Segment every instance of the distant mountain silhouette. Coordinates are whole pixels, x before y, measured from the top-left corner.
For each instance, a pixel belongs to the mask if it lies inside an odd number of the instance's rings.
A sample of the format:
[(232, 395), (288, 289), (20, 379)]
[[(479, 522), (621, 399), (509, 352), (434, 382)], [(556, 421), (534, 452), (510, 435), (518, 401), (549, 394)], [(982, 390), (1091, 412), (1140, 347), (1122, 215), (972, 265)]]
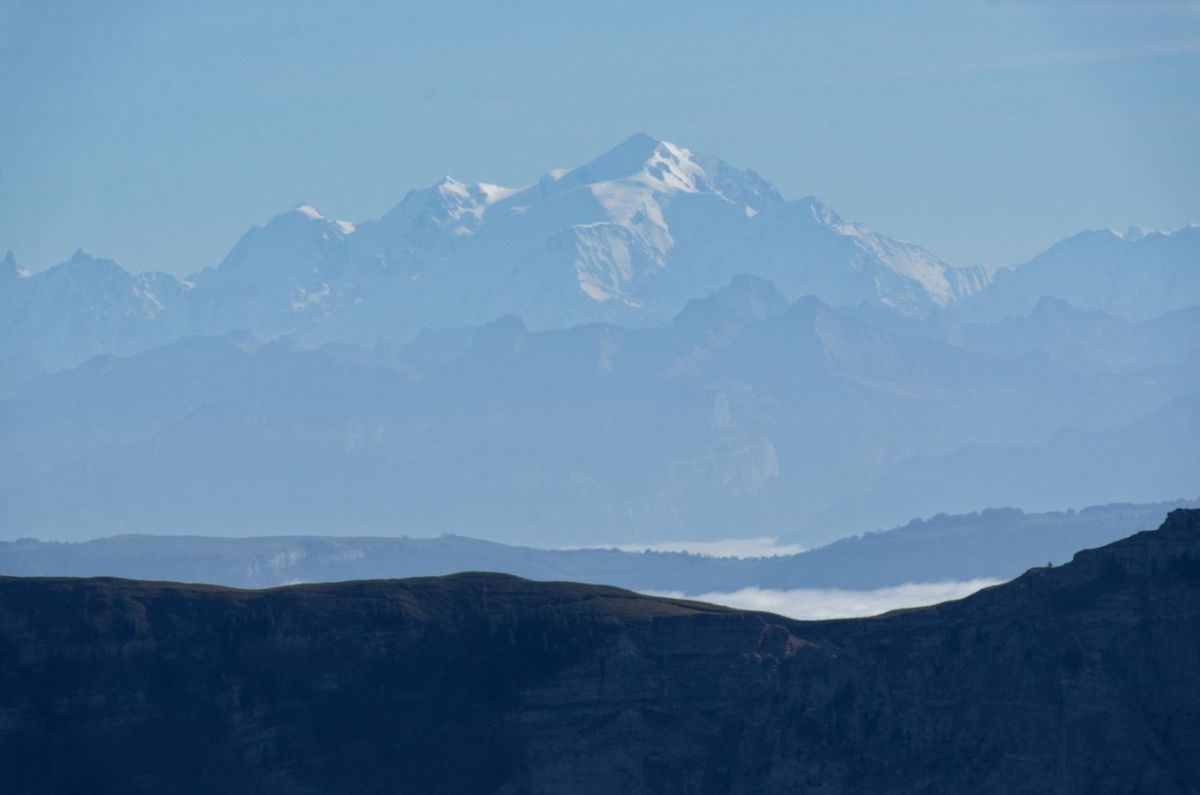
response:
[[(942, 511), (963, 512), (1004, 505), (1043, 510), (1108, 502), (1176, 499), (1195, 494), (1200, 372), (1185, 340), (1200, 336), (1200, 313), (1183, 313), (1166, 322), (1095, 324), (1034, 318), (997, 328), (965, 324), (941, 334), (925, 324), (896, 326), (806, 297), (793, 302), (764, 280), (742, 275), (708, 297), (689, 302), (667, 328), (635, 329), (596, 324), (560, 331), (531, 331), (518, 318), (422, 335), (408, 345), (327, 345), (307, 351), (288, 341), (264, 342), (246, 334), (189, 338), (128, 357), (103, 357), (36, 379), (0, 407), (0, 534), (62, 540), (124, 533), (465, 535), (544, 546), (772, 535), (812, 545)], [(1082, 349), (1131, 352), (1115, 366), (1074, 353)]]
[(628, 552), (615, 549), (542, 549), (514, 546), (454, 535), (428, 538), (297, 536), (235, 537), (126, 535), (76, 543), (46, 542), (27, 539), (0, 543), (0, 575), (43, 576), (102, 576), (204, 583), (251, 589), (302, 583), (442, 575), (468, 571), (494, 571), (536, 580), (562, 580), (695, 595), (754, 587), (768, 589), (874, 589), (918, 582), (1009, 579), (1034, 566), (1067, 561), (1076, 550), (1107, 544), (1139, 528), (1155, 528), (1173, 508), (1200, 508), (1200, 501), (1135, 505), (1121, 504), (1091, 507), (1080, 511), (1027, 514), (1013, 508), (913, 521), (900, 528), (844, 539), (799, 554), (764, 558), (719, 558), (676, 552)]
[(1193, 224), (1169, 233), (1132, 228), (1124, 232), (1104, 230), (1082, 232), (1056, 244), (1024, 265), (998, 271), (993, 285), (968, 301), (970, 311), (981, 318), (1027, 314), (1044, 296), (1052, 296), (1083, 310), (1099, 310), (1130, 319), (1148, 319), (1165, 312), (1193, 307), (1200, 301), (1200, 225)]

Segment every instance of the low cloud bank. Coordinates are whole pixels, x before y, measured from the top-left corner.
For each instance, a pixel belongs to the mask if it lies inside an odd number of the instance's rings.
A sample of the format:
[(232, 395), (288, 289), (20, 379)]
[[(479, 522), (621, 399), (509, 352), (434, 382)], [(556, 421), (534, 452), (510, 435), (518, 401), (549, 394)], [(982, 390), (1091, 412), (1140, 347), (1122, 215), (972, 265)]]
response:
[(678, 592), (645, 592), (652, 595), (692, 599), (742, 609), (770, 612), (797, 619), (814, 620), (874, 616), (896, 609), (930, 605), (965, 597), (983, 588), (999, 584), (1002, 580), (990, 579), (975, 579), (966, 581), (952, 581), (929, 583), (908, 583), (897, 586), (868, 590), (816, 589), (775, 590), (752, 587), (730, 592), (713, 592), (695, 595)]
[(751, 558), (784, 556), (796, 554), (806, 551), (804, 546), (793, 544), (780, 544), (777, 537), (761, 537), (726, 539), (711, 541), (670, 541), (650, 543), (632, 543), (611, 545), (591, 548), (616, 549), (626, 552), (682, 552), (720, 558)]

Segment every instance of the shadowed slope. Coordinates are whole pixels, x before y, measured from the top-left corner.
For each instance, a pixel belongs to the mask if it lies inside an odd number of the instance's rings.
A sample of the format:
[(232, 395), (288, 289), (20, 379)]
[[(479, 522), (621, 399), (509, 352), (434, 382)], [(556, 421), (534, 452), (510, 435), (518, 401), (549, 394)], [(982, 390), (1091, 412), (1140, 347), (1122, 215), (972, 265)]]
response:
[(1192, 792), (1200, 780), (1200, 511), (1174, 511), (1162, 526), (954, 603), (864, 620), (806, 623), (591, 586), (529, 582), (501, 575), (467, 574), (444, 578), (294, 587), (255, 592), (119, 580), (0, 579), (0, 787), (5, 791), (460, 792)]

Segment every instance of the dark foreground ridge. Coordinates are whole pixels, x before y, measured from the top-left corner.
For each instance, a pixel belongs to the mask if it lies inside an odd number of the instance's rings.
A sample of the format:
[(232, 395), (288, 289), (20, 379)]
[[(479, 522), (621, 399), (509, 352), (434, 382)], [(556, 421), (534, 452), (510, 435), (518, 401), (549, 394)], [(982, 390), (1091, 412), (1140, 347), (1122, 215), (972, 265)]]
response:
[(1142, 533), (957, 602), (865, 620), (802, 622), (593, 586), (533, 582), (492, 574), (302, 586), (256, 591), (104, 579), (0, 578), (0, 792), (441, 792), (1190, 793), (1200, 791), (1200, 511), (1179, 510), (1157, 530)]

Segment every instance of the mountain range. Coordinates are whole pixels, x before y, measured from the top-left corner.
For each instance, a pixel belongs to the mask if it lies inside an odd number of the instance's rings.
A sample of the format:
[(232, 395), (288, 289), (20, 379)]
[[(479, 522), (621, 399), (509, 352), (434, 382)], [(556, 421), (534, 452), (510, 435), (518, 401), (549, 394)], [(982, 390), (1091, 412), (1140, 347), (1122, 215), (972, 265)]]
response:
[[(243, 334), (185, 339), (127, 357), (96, 357), (83, 365), (36, 379), (0, 405), (0, 524), (10, 537), (87, 538), (120, 533), (425, 535), (449, 533), (544, 546), (774, 535), (809, 546), (942, 511), (966, 512), (1005, 504), (1043, 511), (1109, 502), (1177, 499), (1196, 494), (1200, 377), (1194, 358), (1136, 368), (1075, 370), (1077, 351), (1039, 331), (1044, 346), (1065, 350), (1060, 359), (1027, 349), (1021, 332), (1016, 350), (1002, 353), (881, 327), (811, 298), (790, 302), (766, 282), (742, 276), (710, 297), (692, 302), (666, 327), (635, 329), (599, 324), (537, 333), (512, 316), (484, 326), (425, 334), (406, 345), (299, 347), (289, 341), (262, 342)], [(1173, 332), (1200, 319), (1192, 313), (1186, 323), (1103, 326), (1107, 340), (1125, 334), (1125, 347), (1184, 353)], [(1052, 327), (1064, 338), (1076, 338), (1077, 325), (1068, 321)]]
[(1026, 315), (1043, 297), (1052, 296), (1080, 309), (1097, 310), (1128, 319), (1144, 320), (1171, 311), (1195, 306), (1200, 295), (1200, 269), (1197, 265), (1200, 248), (1200, 225), (1192, 224), (1170, 233), (1131, 228), (1123, 232), (1109, 229), (1083, 232), (1056, 244), (1024, 265), (998, 271), (993, 284), (969, 298), (971, 315), (979, 319), (993, 319), (1008, 315)]
[(899, 528), (855, 536), (800, 553), (765, 557), (725, 557), (669, 551), (634, 552), (613, 548), (540, 549), (452, 535), (433, 538), (297, 536), (224, 537), (208, 536), (125, 535), (78, 542), (0, 541), (0, 575), (29, 576), (115, 577), (205, 583), (244, 588), (261, 588), (303, 583), (445, 575), (469, 571), (492, 571), (531, 579), (613, 585), (640, 591), (675, 592), (692, 596), (751, 588), (781, 590), (808, 589), (870, 590), (919, 583), (1010, 579), (1035, 566), (1065, 563), (1079, 549), (1109, 544), (1134, 530), (1157, 527), (1172, 509), (1200, 509), (1200, 500), (1163, 503), (1093, 506), (1080, 511), (1031, 513), (1009, 508), (913, 521)]
[(533, 582), (496, 574), (299, 586), (261, 591), (110, 579), (0, 578), (0, 786), (6, 793), (207, 792), (783, 793), (971, 792), (976, 793), (1193, 793), (1200, 779), (1200, 512), (1175, 510), (1160, 527), (1077, 555), (1065, 565), (1038, 568), (960, 601), (859, 620), (805, 622), (591, 585)]
[(1115, 501), (1150, 502), (1195, 496), (1200, 468), (1200, 226), (1174, 232), (1083, 233), (1016, 268), (955, 268), (924, 250), (847, 221), (815, 199), (786, 200), (760, 175), (640, 134), (582, 167), (555, 171), (522, 190), (447, 180), (409, 194), (379, 220), (350, 224), (301, 205), (248, 232), (221, 263), (183, 280), (161, 273), (130, 274), (114, 263), (79, 253), (65, 264), (30, 275), (9, 254), (0, 268), (0, 536), (78, 539), (125, 533), (382, 535), (449, 533), (539, 546), (776, 536), (807, 546), (941, 512), (963, 513), (1005, 505), (1041, 512)]
[(1083, 233), (1017, 268), (953, 267), (917, 245), (900, 241), (844, 219), (813, 197), (787, 201), (762, 176), (641, 133), (581, 167), (550, 172), (531, 186), (517, 190), (484, 183), (468, 185), (448, 177), (434, 186), (411, 192), (381, 218), (357, 224), (327, 217), (306, 203), (246, 232), (221, 263), (181, 280), (164, 273), (129, 274), (115, 263), (78, 252), (68, 262), (31, 275), (10, 254), (0, 266), (0, 379), (18, 382), (25, 374), (71, 366), (100, 353), (127, 355), (188, 336), (246, 331), (265, 341), (286, 336), (309, 348), (330, 341), (372, 344), (381, 338), (404, 343), (424, 329), (483, 324), (505, 315), (519, 316), (532, 330), (561, 329), (598, 321), (640, 328), (669, 322), (689, 300), (712, 293), (743, 272), (772, 282), (788, 301), (811, 295), (834, 307), (869, 306), (914, 318), (951, 310), (979, 319), (1026, 315), (1046, 295), (1077, 307), (1141, 321), (1200, 302), (1200, 228), (1190, 226), (1175, 233)]

